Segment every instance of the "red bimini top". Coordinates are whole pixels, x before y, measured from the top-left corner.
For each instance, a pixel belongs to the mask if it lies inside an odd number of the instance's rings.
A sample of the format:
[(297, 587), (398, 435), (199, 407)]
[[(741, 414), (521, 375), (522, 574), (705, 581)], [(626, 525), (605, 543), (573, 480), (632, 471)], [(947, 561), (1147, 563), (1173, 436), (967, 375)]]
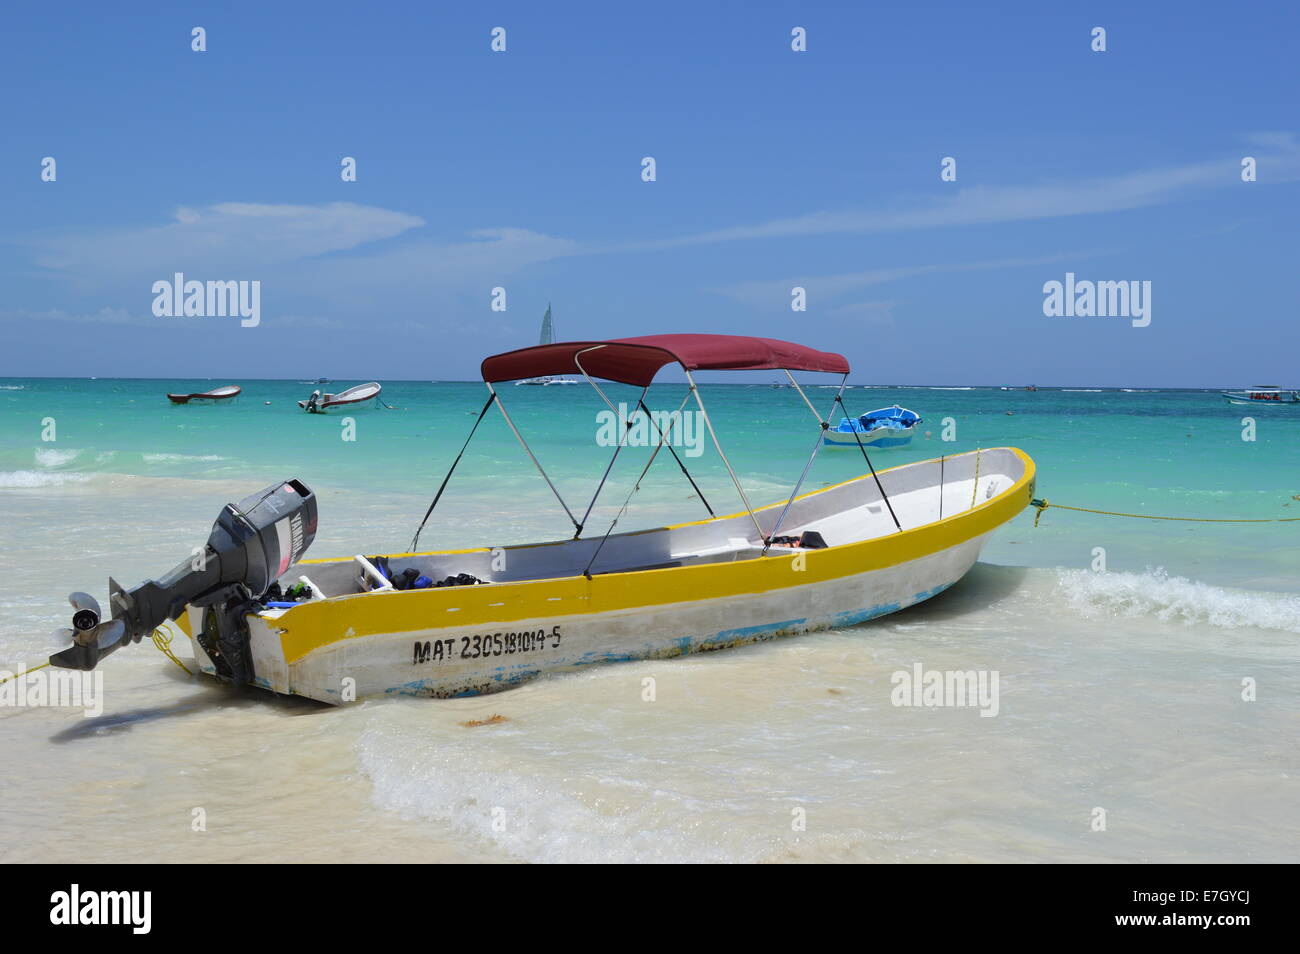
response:
[(662, 366), (676, 362), (687, 370), (763, 370), (782, 369), (847, 374), (851, 368), (843, 356), (776, 339), (712, 334), (667, 334), (600, 341), (568, 342), (529, 347), (488, 357), (481, 363), (483, 381), (490, 383), (536, 377), (587, 372), (591, 376), (637, 386), (648, 386)]

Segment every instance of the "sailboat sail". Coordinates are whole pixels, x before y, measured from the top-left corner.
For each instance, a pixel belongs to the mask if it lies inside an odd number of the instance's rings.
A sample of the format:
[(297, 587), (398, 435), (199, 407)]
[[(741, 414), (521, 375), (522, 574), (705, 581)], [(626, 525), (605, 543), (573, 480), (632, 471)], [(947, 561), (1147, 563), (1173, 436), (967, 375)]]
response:
[(540, 334), (539, 345), (548, 345), (554, 343), (554, 337), (551, 306), (549, 302), (543, 320)]

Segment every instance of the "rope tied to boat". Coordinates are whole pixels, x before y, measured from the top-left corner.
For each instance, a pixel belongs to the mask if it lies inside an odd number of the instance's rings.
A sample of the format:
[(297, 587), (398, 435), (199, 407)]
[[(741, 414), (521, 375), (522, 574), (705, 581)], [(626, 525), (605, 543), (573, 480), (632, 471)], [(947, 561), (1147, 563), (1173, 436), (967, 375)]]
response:
[[(192, 671), (177, 657), (171, 646), (175, 634), (160, 627), (154, 629), (151, 635), (152, 641), (156, 648), (188, 675), (193, 675)], [(26, 669), (21, 672), (7, 675), (0, 679), (0, 684), (19, 678), (51, 665), (48, 661)]]
[(30, 673), (50, 665), (49, 661), (32, 667), (19, 673), (9, 674), (0, 680), (0, 684), (22, 677)]
[(175, 654), (171, 648), (171, 644), (174, 638), (174, 634), (159, 627), (154, 629), (151, 635), (152, 641), (156, 648), (188, 675), (194, 675)]
[(1037, 509), (1033, 526), (1038, 527), (1042, 514), (1050, 507), (1066, 510), (1112, 516), (1140, 519), (1189, 522), (1224, 523), (1253, 523), (1300, 522), (1300, 517), (1286, 518), (1219, 518), (1187, 517), (1116, 512), (1097, 509), (1076, 507), (1052, 503), (1045, 498), (1033, 498), (1029, 504)]

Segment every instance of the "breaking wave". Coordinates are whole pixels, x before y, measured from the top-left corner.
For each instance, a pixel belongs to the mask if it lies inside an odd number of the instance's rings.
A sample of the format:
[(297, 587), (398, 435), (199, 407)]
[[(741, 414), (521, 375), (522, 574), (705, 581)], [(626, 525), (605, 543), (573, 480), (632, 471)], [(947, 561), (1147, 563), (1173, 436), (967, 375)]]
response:
[(0, 489), (28, 489), (84, 482), (91, 479), (89, 475), (78, 473), (59, 473), (25, 470), (17, 471), (0, 472)]
[(41, 467), (50, 468), (60, 467), (74, 460), (82, 451), (75, 449), (37, 448), (34, 455), (36, 464)]
[(1059, 583), (1071, 607), (1091, 617), (1111, 616), (1126, 617), (1153, 616), (1162, 620), (1189, 624), (1204, 624), (1227, 629), (1250, 627), (1300, 633), (1300, 597), (1225, 588), (1170, 575), (1160, 568), (1141, 574), (1125, 572), (1095, 572), (1077, 569), (1058, 570)]

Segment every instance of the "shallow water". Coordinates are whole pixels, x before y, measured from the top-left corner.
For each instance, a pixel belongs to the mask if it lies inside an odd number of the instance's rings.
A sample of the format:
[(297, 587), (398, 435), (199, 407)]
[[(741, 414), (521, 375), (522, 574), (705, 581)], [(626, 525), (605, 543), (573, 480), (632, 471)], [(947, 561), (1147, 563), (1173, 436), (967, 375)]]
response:
[[(1300, 722), (1300, 524), (1190, 524), (1127, 520), (1049, 509), (1036, 530), (1028, 513), (994, 535), (981, 564), (954, 589), (918, 607), (859, 627), (675, 660), (607, 666), (472, 700), (376, 700), (342, 710), (254, 693), (241, 698), (183, 673), (145, 642), (105, 661), (103, 715), (53, 708), (0, 709), (0, 747), (8, 766), (0, 823), (3, 861), (459, 860), (1296, 861), (1300, 853), (1295, 735)], [(159, 396), (193, 382), (62, 382), (3, 380), (0, 392), (0, 664), (41, 661), (73, 588), (101, 593), (108, 573), (129, 585), (170, 568), (204, 537), (221, 504), (296, 473), (319, 493), (322, 525), (312, 556), (403, 548), (482, 402), (481, 386), (393, 383), (383, 394), (397, 409), (358, 413), (356, 442), (340, 440), (340, 420), (302, 416), (288, 406), (312, 388), (295, 382), (249, 382), (237, 407), (171, 408)], [(1293, 513), (1300, 415), (1258, 414), (1257, 441), (1241, 441), (1241, 412), (1211, 395), (853, 389), (848, 403), (862, 410), (897, 402), (923, 413), (932, 440), (874, 455), (878, 466), (998, 444), (1021, 446), (1039, 462), (1039, 495), (1070, 505), (1180, 515), (1263, 517)], [(506, 429), (490, 418), (421, 543), (431, 547), (565, 535), (566, 521)], [(710, 411), (755, 504), (787, 494), (811, 446), (811, 416), (791, 391), (758, 386), (708, 389)], [(610, 450), (598, 446), (590, 391), (518, 388), (504, 396), (564, 495), (585, 505)], [(997, 671), (1001, 688), (996, 718), (975, 709), (895, 707), (892, 675), (920, 663), (928, 670)], [(620, 529), (701, 516), (700, 503), (671, 460), (657, 462)], [(719, 512), (738, 506), (715, 454), (683, 458)], [(608, 525), (644, 461), (644, 449), (626, 450), (597, 511)], [(856, 475), (861, 459), (830, 449), (817, 460), (810, 487)], [(953, 417), (960, 441), (941, 442), (942, 418)], [(58, 440), (40, 441), (44, 418), (55, 418)], [(1242, 679), (1255, 680), (1257, 701), (1242, 701)], [(1106, 809), (1106, 831), (1090, 830), (1095, 808)], [(204, 810), (207, 831), (192, 831), (195, 808)], [(681, 389), (652, 390), (660, 407)], [(1107, 572), (1091, 570), (1104, 547)]]

